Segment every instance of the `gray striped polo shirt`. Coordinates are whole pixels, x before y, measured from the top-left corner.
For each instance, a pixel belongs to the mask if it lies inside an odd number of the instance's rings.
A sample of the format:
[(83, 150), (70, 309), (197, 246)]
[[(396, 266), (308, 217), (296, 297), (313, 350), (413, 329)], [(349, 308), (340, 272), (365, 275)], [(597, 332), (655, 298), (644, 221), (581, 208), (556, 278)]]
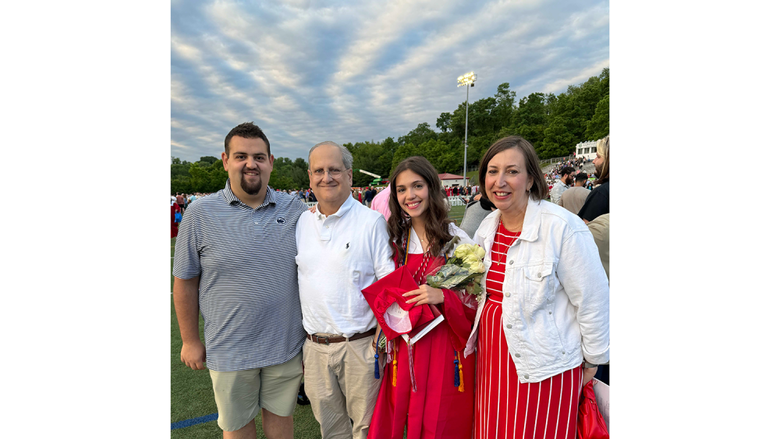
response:
[(295, 233), (297, 221), (306, 207), (299, 199), (268, 187), (265, 201), (257, 209), (253, 209), (239, 200), (232, 192), (229, 179), (224, 189), (208, 196), (197, 199), (187, 210), (180, 225), (175, 250), (173, 275), (181, 279), (190, 279), (199, 275), (199, 307), (205, 323), (204, 332), (207, 357), (206, 368), (217, 371), (236, 371), (280, 364), (289, 360), (300, 352), (306, 334), (303, 328), (297, 278)]

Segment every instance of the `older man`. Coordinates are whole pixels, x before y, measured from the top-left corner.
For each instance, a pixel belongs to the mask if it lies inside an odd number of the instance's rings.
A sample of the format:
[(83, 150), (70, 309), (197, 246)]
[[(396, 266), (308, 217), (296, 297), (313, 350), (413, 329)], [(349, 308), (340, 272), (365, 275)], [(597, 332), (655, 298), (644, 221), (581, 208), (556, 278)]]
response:
[(380, 213), (367, 208), (351, 197), (352, 173), (352, 156), (346, 148), (333, 142), (321, 142), (309, 151), (309, 175), (311, 186), (318, 200), (316, 211), (302, 213), (296, 229), (298, 279), (304, 327), (308, 335), (303, 347), (304, 379), (314, 415), (320, 424), (323, 439), (366, 438), (381, 381), (374, 376), (374, 351), (372, 344), (377, 322), (361, 290), (394, 270), (385, 219)]
[[(274, 161), (266, 135), (253, 122), (237, 125), (227, 136), (222, 160), (229, 177), (224, 189), (202, 198), (192, 205), (181, 224), (175, 249), (173, 298), (182, 339), (181, 361), (194, 370), (209, 369), (219, 415), (217, 422), (226, 439), (256, 438), (255, 417), (262, 408), (263, 431), (268, 438), (293, 439), (293, 413), (302, 376), (301, 350), (305, 335), (302, 325), (295, 262), (296, 249), (293, 239), (298, 218), (306, 208), (300, 200), (272, 189), (268, 184)], [(205, 347), (199, 336), (199, 314), (203, 315)]]

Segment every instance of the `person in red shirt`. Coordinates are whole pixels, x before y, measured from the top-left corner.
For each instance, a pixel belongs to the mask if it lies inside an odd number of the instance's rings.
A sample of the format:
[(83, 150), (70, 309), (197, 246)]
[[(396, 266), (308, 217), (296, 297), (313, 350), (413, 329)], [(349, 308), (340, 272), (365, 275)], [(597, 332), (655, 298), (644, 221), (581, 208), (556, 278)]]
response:
[(171, 238), (177, 237), (178, 233), (178, 224), (175, 220), (175, 215), (177, 212), (181, 213), (181, 209), (176, 201), (176, 197), (172, 197), (171, 202)]

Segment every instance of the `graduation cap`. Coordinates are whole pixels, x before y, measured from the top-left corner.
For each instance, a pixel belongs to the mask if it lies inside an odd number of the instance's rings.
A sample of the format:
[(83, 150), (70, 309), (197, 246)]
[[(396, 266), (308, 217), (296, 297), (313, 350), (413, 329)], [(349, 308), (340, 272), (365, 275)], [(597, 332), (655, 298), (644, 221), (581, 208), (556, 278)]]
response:
[(413, 303), (405, 303), (410, 297), (403, 297), (404, 293), (420, 288), (406, 266), (402, 266), (391, 273), (362, 290), (363, 295), (371, 308), (388, 340), (392, 340), (402, 334), (406, 334), (434, 319), (434, 315), (429, 306), (417, 306)]

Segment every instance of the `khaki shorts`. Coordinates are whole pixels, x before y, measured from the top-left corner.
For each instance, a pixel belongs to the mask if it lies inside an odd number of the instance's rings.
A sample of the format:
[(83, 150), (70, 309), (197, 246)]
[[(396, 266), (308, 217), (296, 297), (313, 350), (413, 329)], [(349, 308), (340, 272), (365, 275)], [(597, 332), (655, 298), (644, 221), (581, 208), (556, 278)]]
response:
[(235, 431), (245, 426), (257, 416), (261, 407), (277, 416), (286, 417), (293, 414), (303, 373), (302, 360), (302, 354), (298, 353), (294, 358), (283, 364), (256, 369), (227, 372), (221, 372), (210, 370), (218, 413), (218, 426), (225, 431)]

